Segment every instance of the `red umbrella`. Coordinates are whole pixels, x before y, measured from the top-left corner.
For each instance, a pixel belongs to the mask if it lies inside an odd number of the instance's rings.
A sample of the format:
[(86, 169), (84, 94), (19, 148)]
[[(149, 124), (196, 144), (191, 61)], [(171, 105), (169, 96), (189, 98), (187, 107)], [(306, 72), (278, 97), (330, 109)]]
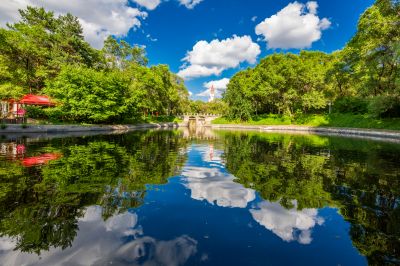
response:
[(26, 167), (32, 167), (34, 166), (47, 164), (49, 162), (53, 160), (56, 160), (62, 157), (62, 155), (58, 153), (46, 153), (48, 154), (43, 154), (39, 156), (32, 157), (26, 158), (22, 160), (22, 164)]
[(53, 106), (55, 105), (50, 99), (48, 96), (39, 95), (27, 94), (29, 95), (25, 95), (19, 102), (20, 104), (33, 105)]

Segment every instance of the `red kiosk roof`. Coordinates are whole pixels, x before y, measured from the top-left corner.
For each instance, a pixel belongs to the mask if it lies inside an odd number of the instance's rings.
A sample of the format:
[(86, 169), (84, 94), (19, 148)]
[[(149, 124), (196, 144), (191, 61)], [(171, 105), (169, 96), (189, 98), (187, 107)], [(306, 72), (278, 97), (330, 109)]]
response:
[(28, 94), (29, 95), (25, 95), (19, 102), (20, 104), (35, 105), (39, 105), (52, 106), (56, 105), (50, 100), (51, 99), (47, 96)]

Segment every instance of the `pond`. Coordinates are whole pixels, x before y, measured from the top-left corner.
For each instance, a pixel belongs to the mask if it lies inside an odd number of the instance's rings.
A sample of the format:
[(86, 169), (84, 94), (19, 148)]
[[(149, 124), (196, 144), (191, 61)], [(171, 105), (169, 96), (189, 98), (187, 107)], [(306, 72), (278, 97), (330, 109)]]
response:
[(358, 139), (321, 136), (229, 131), (203, 131), (193, 132), (179, 131), (147, 131), (116, 135), (32, 138), (2, 137), (0, 150), (0, 265), (370, 265), (396, 264), (400, 262), (400, 144)]

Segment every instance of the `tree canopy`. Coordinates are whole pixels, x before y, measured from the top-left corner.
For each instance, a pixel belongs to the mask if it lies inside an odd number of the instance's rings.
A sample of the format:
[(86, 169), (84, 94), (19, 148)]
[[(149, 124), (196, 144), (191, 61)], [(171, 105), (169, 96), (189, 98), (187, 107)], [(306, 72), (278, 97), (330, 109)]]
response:
[(183, 111), (188, 108), (189, 94), (182, 79), (173, 74), (166, 65), (158, 65), (147, 67), (148, 61), (144, 47), (132, 46), (124, 40), (117, 40), (110, 35), (105, 41), (103, 49), (99, 50), (93, 48), (84, 40), (82, 27), (77, 17), (70, 14), (56, 16), (53, 12), (40, 8), (28, 7), (24, 10), (20, 10), (21, 20), (4, 28), (0, 28), (0, 98), (17, 98), (26, 93), (48, 94), (54, 98), (58, 104), (56, 108), (48, 110), (44, 115), (50, 118), (79, 122), (103, 123), (118, 122), (137, 119), (144, 114), (154, 112), (167, 115), (175, 114)]

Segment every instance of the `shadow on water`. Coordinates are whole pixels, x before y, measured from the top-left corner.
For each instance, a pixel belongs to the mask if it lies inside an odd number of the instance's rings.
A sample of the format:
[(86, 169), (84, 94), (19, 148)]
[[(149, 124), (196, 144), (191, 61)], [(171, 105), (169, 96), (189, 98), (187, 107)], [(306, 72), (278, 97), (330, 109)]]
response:
[[(213, 251), (205, 252), (205, 240), (201, 240), (201, 229), (196, 226), (200, 213), (206, 217), (215, 207), (222, 208), (214, 215), (219, 222), (228, 211), (236, 218), (249, 224), (254, 220), (264, 229), (269, 230), (285, 243), (295, 241), (304, 245), (312, 245), (311, 228), (324, 222), (318, 213), (325, 208), (336, 208), (350, 227), (348, 234), (354, 247), (373, 265), (399, 263), (400, 243), (400, 167), (399, 163), (400, 145), (387, 143), (334, 137), (302, 136), (249, 132), (212, 131), (207, 128), (178, 131), (147, 131), (118, 135), (36, 139), (17, 138), (3, 141), (0, 150), (0, 263), (20, 263), (43, 257), (37, 264), (50, 265), (71, 263), (72, 257), (85, 259), (87, 264), (140, 265), (148, 263), (156, 265), (207, 264), (217, 265), (218, 259), (212, 261), (207, 254), (224, 253), (225, 249), (215, 245)], [(171, 236), (161, 229), (154, 229), (154, 236), (145, 236), (143, 230), (161, 222), (166, 223), (172, 218), (186, 221), (171, 228)], [(240, 255), (251, 265), (262, 264), (263, 253), (246, 253), (247, 247), (231, 240), (244, 251)], [(283, 224), (294, 217), (296, 225), (291, 226), (275, 225), (272, 215), (285, 212)], [(167, 203), (172, 198), (179, 198), (177, 205), (188, 211), (183, 213), (171, 204), (172, 212)], [(234, 226), (225, 221), (218, 230), (234, 231)], [(140, 220), (139, 213), (145, 217), (158, 217), (156, 222)], [(179, 175), (183, 178), (168, 184), (168, 179)], [(301, 219), (311, 222), (307, 227), (299, 225)], [(230, 264), (239, 264), (232, 253)], [(209, 203), (202, 207), (195, 205), (197, 201)], [(336, 226), (325, 222), (324, 226), (329, 229)], [(30, 165), (23, 164), (26, 159), (35, 162)], [(58, 250), (55, 258), (47, 255)], [(247, 209), (249, 214), (240, 213), (241, 209)], [(57, 153), (59, 157), (48, 157)], [(224, 239), (213, 239), (218, 243)]]

